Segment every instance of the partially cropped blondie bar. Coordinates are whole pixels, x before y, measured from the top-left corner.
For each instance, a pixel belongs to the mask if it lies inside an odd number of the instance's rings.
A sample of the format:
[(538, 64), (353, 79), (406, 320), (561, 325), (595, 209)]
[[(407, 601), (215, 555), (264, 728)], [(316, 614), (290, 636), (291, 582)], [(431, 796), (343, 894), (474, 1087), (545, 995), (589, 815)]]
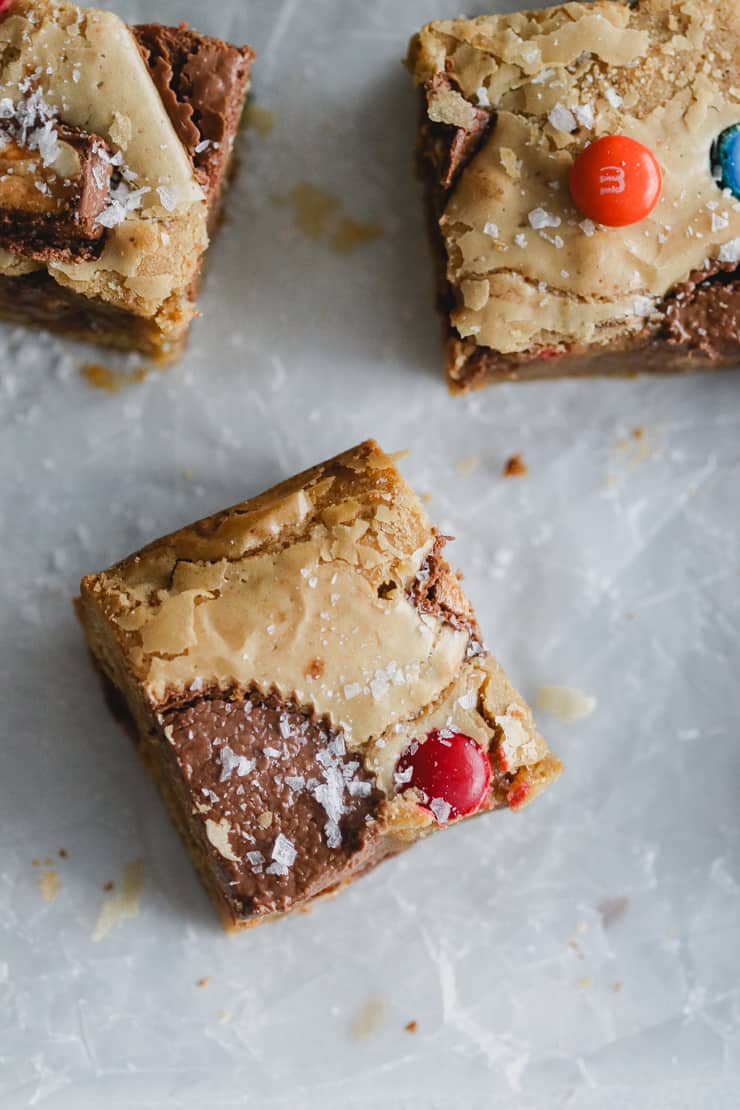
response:
[(160, 540), (104, 572), (83, 579), (78, 609), (93, 657), (132, 725), (142, 757), (153, 772), (176, 824), (227, 928), (247, 926), (284, 914), (342, 885), (434, 830), (472, 814), (504, 807), (519, 809), (557, 776), (561, 768), (533, 724), (531, 712), (483, 646), (473, 612), (442, 553), (445, 538), (435, 532), (416, 496), (378, 445), (368, 442), (241, 504)]
[(199, 276), (228, 176), (234, 142), (249, 81), (252, 50), (203, 36), (183, 26), (128, 26), (111, 12), (84, 8), (58, 0), (11, 0), (0, 5), (0, 319), (46, 327), (67, 335), (168, 360), (180, 353), (194, 315)]
[(732, 365), (740, 363), (740, 288), (736, 273), (740, 255), (740, 6), (736, 0), (643, 0), (632, 4), (599, 0), (534, 11), (430, 23), (412, 41), (407, 62), (424, 101), (417, 153), (426, 189), (439, 277), (439, 302), (445, 337), (448, 381), (455, 391), (497, 381), (575, 374), (628, 374)]

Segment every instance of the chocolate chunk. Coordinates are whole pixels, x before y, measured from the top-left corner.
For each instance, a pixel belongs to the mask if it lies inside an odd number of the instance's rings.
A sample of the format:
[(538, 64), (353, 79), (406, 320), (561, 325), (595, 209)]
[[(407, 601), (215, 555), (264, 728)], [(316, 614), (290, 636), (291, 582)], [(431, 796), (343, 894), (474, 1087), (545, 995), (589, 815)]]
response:
[(683, 346), (701, 353), (709, 359), (718, 360), (729, 351), (736, 350), (740, 331), (740, 282), (737, 278), (737, 267), (735, 263), (715, 263), (711, 269), (692, 273), (687, 281), (672, 291), (665, 303), (665, 341), (674, 346)]
[(165, 732), (190, 796), (196, 823), (206, 822), (210, 853), (215, 853), (232, 901), (241, 916), (258, 916), (283, 911), (375, 864), (379, 848), (374, 819), (383, 796), (356, 756), (346, 751), (342, 734), (329, 729), (309, 714), (274, 697), (245, 699), (216, 695), (167, 712), (164, 721)]
[(50, 149), (43, 151), (22, 147), (13, 138), (0, 145), (0, 246), (33, 260), (42, 262), (92, 259), (99, 255), (105, 228), (96, 221), (107, 204), (112, 167), (107, 146), (100, 138), (59, 122), (50, 137)]
[(481, 145), (495, 119), (493, 111), (471, 106), (473, 121), (469, 128), (457, 127), (446, 124), (432, 122), (428, 117), (428, 109), (433, 99), (441, 93), (454, 90), (455, 86), (447, 75), (438, 73), (424, 85), (422, 108), (422, 126), (419, 140), (418, 157), (425, 165), (424, 170), (425, 176), (430, 173), (434, 184), (440, 193), (438, 202), (440, 207), (443, 198), (448, 194), (462, 171), (471, 160)]
[(466, 597), (458, 579), (443, 555), (443, 549), (451, 537), (436, 533), (431, 551), (420, 568), (410, 591), (411, 599), (418, 609), (446, 622), (455, 628), (467, 631), (471, 638), (471, 642), (480, 645), (481, 641), (480, 631), (471, 606)]
[(153, 23), (132, 28), (166, 110), (183, 145), (190, 155), (201, 182), (209, 192), (219, 185), (242, 110), (253, 52), (249, 47), (238, 48), (215, 38), (209, 38), (192, 32), (184, 24), (176, 28)]

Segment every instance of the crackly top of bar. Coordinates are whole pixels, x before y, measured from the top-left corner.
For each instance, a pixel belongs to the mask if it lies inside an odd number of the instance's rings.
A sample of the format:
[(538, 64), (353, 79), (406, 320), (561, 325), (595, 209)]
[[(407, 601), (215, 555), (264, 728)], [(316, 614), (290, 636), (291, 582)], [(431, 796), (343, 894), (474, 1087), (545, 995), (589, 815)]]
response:
[(282, 696), (315, 709), (360, 742), (437, 699), (457, 676), (471, 646), (471, 613), (460, 590), (458, 622), (414, 598), (437, 540), (422, 506), (389, 457), (372, 442), (290, 480), (268, 492), (164, 538), (97, 577), (92, 587), (124, 642), (127, 657), (152, 704), (162, 708), (209, 687), (276, 689)]
[[(418, 84), (425, 86), (428, 123), (465, 134), (482, 133), (481, 114), (493, 121), (450, 193), (440, 224), (447, 256), (447, 279), (458, 293), (451, 320), (461, 336), (508, 354), (557, 343), (606, 343), (658, 323), (665, 295), (697, 270), (740, 259), (740, 205), (713, 177), (709, 148), (723, 129), (740, 121), (740, 5), (737, 0), (649, 0), (633, 5), (603, 0), (589, 4), (573, 3), (538, 11), (434, 22), (412, 40), (408, 63)], [(663, 195), (651, 215), (629, 227), (609, 228), (596, 225), (573, 207), (568, 182), (574, 158), (593, 139), (613, 132), (635, 138), (654, 152), (663, 169)]]

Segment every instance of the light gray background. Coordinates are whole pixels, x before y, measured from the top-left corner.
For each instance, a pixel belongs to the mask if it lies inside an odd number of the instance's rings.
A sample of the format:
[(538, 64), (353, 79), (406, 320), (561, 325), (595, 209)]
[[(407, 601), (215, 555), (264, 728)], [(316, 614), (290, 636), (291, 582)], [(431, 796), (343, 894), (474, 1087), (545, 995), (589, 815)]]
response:
[[(511, 1110), (730, 1110), (740, 1102), (740, 846), (738, 721), (740, 378), (731, 373), (690, 378), (503, 386), (467, 399), (451, 399), (442, 382), (429, 259), (411, 158), (417, 105), (399, 61), (408, 35), (427, 18), (455, 14), (460, 0), (220, 0), (219, 4), (119, 2), (113, 6), (132, 19), (193, 20), (198, 27), (257, 47), (254, 95), (275, 114), (270, 136), (244, 135), (227, 228), (212, 251), (202, 310), (183, 364), (112, 395), (91, 389), (78, 372), (86, 350), (11, 328), (0, 332), (0, 422), (2, 752), (0, 774), (0, 1106), (54, 1110), (252, 1107), (268, 1110), (466, 1110), (473, 1105)], [(156, 795), (123, 734), (108, 716), (69, 604), (79, 578), (159, 534), (238, 500), (369, 435), (412, 453), (403, 470), (430, 501), (432, 518), (459, 537), (453, 551), (492, 647), (529, 698), (545, 683), (577, 685), (599, 699), (591, 718), (569, 725), (543, 715), (540, 723), (568, 767), (560, 784), (528, 811), (469, 823), (427, 842), (312, 913), (229, 940), (222, 934)], [(298, 234), (288, 208), (270, 200), (304, 180), (341, 197), (347, 215), (382, 225), (383, 239), (343, 256)], [(139, 856), (147, 862), (140, 913), (95, 945), (91, 940), (106, 882)], [(59, 898), (44, 902), (33, 860), (62, 849)], [(351, 1024), (372, 997), (386, 1015), (374, 1034), (353, 1038)], [(530, 467), (527, 478), (502, 480), (501, 466), (517, 450)]]

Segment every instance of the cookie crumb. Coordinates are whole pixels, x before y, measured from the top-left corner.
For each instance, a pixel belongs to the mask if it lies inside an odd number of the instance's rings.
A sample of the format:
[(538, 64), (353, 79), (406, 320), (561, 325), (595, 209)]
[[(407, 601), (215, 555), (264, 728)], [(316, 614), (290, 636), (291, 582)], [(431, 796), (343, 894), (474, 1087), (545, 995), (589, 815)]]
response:
[(502, 473), (505, 478), (525, 476), (528, 472), (528, 467), (524, 462), (520, 454), (516, 453), (507, 460)]
[(60, 849), (58, 853), (59, 857), (64, 860), (68, 859), (68, 852), (64, 849)]
[(405, 1031), (412, 1034), (418, 1032), (418, 1022), (415, 1020), (410, 1020), (404, 1027)]
[(212, 980), (212, 976), (203, 977), (198, 979), (196, 985), (200, 988), (205, 988), (210, 984)]
[(357, 1012), (351, 1023), (351, 1035), (353, 1039), (360, 1040), (378, 1033), (386, 1022), (388, 1007), (384, 999), (376, 995), (371, 995)]

